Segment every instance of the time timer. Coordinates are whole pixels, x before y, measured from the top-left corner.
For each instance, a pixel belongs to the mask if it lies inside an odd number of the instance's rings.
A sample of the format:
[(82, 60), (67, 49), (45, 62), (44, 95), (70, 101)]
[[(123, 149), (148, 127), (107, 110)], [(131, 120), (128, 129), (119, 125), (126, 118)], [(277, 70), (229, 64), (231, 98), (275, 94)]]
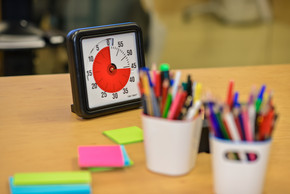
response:
[(107, 114), (140, 107), (141, 103), (141, 98), (138, 86), (139, 80), (139, 68), (144, 67), (144, 55), (142, 43), (142, 33), (140, 27), (134, 23), (119, 24), (102, 26), (86, 28), (76, 29), (68, 33), (67, 38), (67, 48), (69, 60), (69, 67), (73, 99), (72, 111), (82, 118), (91, 118)]

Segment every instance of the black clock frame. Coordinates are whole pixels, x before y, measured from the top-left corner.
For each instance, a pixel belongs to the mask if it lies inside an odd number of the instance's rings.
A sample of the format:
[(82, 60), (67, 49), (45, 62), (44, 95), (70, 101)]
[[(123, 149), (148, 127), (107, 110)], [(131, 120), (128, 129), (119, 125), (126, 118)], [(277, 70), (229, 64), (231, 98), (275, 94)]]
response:
[(71, 111), (75, 113), (79, 116), (83, 118), (92, 118), (131, 109), (138, 108), (141, 106), (141, 98), (130, 100), (123, 102), (119, 102), (108, 105), (98, 107), (94, 108), (89, 108), (88, 103), (87, 92), (85, 80), (85, 74), (81, 43), (82, 39), (92, 38), (97, 37), (103, 36), (120, 34), (132, 32), (135, 32), (136, 38), (137, 53), (138, 67), (139, 69), (145, 66), (145, 62), (144, 55), (142, 33), (141, 29), (136, 23), (130, 22), (128, 23), (116, 24), (110, 25), (100, 26), (85, 28), (76, 29), (69, 32), (67, 36), (67, 48), (69, 69), (71, 82), (71, 86), (73, 99), (73, 103), (71, 106)]

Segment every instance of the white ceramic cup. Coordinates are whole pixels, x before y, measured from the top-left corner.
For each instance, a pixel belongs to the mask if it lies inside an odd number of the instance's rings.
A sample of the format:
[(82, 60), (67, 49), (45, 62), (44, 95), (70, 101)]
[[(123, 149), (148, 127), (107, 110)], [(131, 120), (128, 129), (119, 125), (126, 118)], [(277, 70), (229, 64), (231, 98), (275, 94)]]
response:
[(198, 151), (201, 133), (202, 125), (202, 119), (200, 115), (196, 119), (188, 121), (189, 120), (171, 120), (160, 118), (148, 116), (143, 114), (142, 119), (144, 134), (144, 141), (146, 157), (146, 161), (147, 167), (150, 171), (161, 174), (174, 176), (183, 175), (189, 172), (194, 166)]

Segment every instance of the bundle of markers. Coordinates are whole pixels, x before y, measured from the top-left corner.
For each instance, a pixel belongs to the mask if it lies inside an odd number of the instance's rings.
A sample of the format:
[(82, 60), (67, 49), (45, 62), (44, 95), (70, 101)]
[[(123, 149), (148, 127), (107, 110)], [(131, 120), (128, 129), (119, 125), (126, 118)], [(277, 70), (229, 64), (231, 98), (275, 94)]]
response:
[(202, 104), (200, 100), (201, 88), (201, 84), (193, 81), (192, 80), (190, 75), (187, 76), (187, 81), (181, 83), (181, 72), (177, 71), (174, 73), (169, 70), (168, 64), (161, 64), (158, 71), (154, 65), (151, 72), (148, 68), (142, 68), (140, 71), (140, 79), (139, 86), (142, 97), (143, 113), (150, 116), (166, 118), (172, 120), (189, 120), (193, 118), (200, 113), (200, 108)]
[(229, 84), (226, 102), (224, 103), (219, 103), (212, 99), (207, 99), (206, 107), (205, 109), (206, 117), (209, 123), (212, 132), (217, 138), (227, 139), (235, 141), (261, 141), (265, 140), (270, 139), (278, 116), (276, 112), (273, 103), (273, 95), (272, 91), (266, 93), (266, 86), (262, 84), (262, 86), (258, 92), (254, 87), (250, 95), (247, 103), (239, 103), (239, 92), (233, 92), (234, 81), (230, 81)]

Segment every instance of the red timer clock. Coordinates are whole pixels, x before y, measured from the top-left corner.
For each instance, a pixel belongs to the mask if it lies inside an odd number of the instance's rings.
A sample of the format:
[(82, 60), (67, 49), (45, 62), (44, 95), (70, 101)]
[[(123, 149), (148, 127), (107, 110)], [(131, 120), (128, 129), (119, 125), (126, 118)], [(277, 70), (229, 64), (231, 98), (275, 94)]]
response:
[(103, 115), (130, 109), (140, 107), (141, 99), (138, 86), (139, 78), (139, 68), (144, 67), (144, 55), (142, 43), (142, 33), (140, 28), (134, 23), (119, 24), (88, 28), (77, 29), (70, 32), (67, 37), (67, 45), (69, 60), (69, 66), (73, 98), (72, 111), (83, 118), (91, 118)]

